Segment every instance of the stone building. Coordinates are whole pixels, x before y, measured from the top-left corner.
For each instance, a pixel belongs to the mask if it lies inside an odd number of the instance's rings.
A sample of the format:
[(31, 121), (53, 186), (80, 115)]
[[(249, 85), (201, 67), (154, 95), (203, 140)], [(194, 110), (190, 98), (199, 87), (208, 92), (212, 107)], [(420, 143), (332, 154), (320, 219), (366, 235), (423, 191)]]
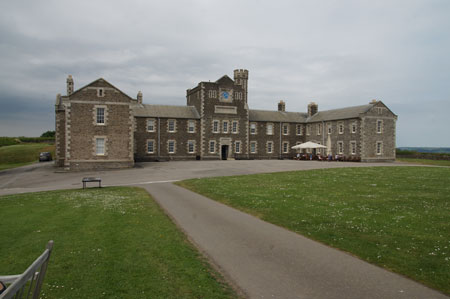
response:
[(291, 146), (311, 141), (328, 147), (319, 153), (361, 158), (362, 161), (395, 161), (395, 138), (397, 116), (382, 102), (374, 100), (366, 105), (323, 111), (319, 111), (317, 103), (310, 103), (307, 107), (307, 112), (286, 112), (286, 102), (280, 100), (277, 110), (271, 111), (248, 109), (248, 70), (235, 70), (233, 80), (226, 75), (214, 82), (202, 82), (186, 92), (187, 106), (173, 106), (144, 104), (142, 92), (138, 93), (136, 99), (129, 97), (104, 79), (99, 79), (75, 91), (72, 76), (67, 77), (67, 96), (57, 95), (55, 109), (56, 131), (56, 165), (70, 169), (120, 168), (133, 166), (135, 161), (156, 161), (180, 159), (186, 160), (227, 159), (278, 159), (293, 158), (297, 152)]

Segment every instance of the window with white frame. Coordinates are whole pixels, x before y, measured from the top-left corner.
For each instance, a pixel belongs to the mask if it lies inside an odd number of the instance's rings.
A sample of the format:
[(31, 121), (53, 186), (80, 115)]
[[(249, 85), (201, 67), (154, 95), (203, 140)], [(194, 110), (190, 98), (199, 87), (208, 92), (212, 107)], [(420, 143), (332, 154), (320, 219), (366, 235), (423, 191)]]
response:
[(283, 124), (282, 127), (282, 131), (283, 135), (288, 135), (289, 133), (289, 124)]
[(188, 140), (187, 145), (188, 153), (195, 153), (195, 141), (193, 140)]
[(338, 154), (343, 154), (344, 149), (344, 145), (343, 141), (339, 141), (337, 144), (338, 148)]
[(169, 140), (168, 143), (168, 153), (171, 154), (175, 153), (176, 150), (175, 145), (175, 140)]
[(241, 142), (239, 141), (235, 141), (234, 144), (234, 151), (236, 154), (240, 154), (241, 152)]
[(356, 141), (351, 141), (350, 144), (350, 151), (352, 155), (356, 155)]
[(193, 120), (188, 120), (188, 133), (195, 133), (195, 121)]
[(217, 120), (213, 120), (212, 127), (212, 132), (215, 133), (219, 133), (219, 121)]
[(332, 125), (333, 124), (329, 123), (327, 125), (327, 130), (328, 134), (332, 134)]
[(297, 124), (296, 127), (296, 135), (303, 135), (303, 126), (299, 124)]
[(104, 125), (105, 123), (105, 112), (106, 108), (104, 107), (97, 107), (96, 110), (96, 124), (100, 125)]
[(215, 153), (216, 149), (216, 142), (213, 140), (212, 139), (209, 143), (209, 152), (211, 153)]
[(250, 123), (250, 134), (255, 135), (253, 134), (257, 134), (257, 128), (256, 123)]
[(289, 142), (284, 142), (283, 141), (282, 146), (283, 153), (288, 153), (289, 151)]
[(241, 142), (239, 141), (235, 141), (235, 153), (241, 153)]
[(351, 127), (351, 131), (353, 134), (357, 132), (357, 123), (356, 122), (352, 122)]
[(267, 135), (273, 135), (273, 123), (267, 123), (266, 127), (266, 131)]
[(256, 141), (252, 141), (251, 143), (250, 141), (250, 153), (256, 153), (257, 151), (257, 143)]
[(209, 90), (208, 94), (209, 98), (217, 98), (217, 91), (215, 90)]
[(381, 132), (382, 134), (383, 128), (383, 120), (377, 120), (376, 127), (376, 132), (380, 134)]
[(306, 127), (306, 135), (308, 135), (309, 136), (311, 132), (311, 126), (309, 123)]
[(168, 132), (171, 133), (175, 132), (176, 130), (176, 120), (173, 119), (169, 119), (168, 122)]
[(238, 124), (239, 124), (237, 120), (233, 120), (235, 121), (232, 121), (232, 127), (231, 129), (233, 134), (237, 134), (238, 132)]
[(153, 119), (148, 119), (147, 122), (147, 131), (150, 132), (154, 132), (155, 130), (155, 120)]
[(376, 154), (378, 155), (382, 155), (383, 149), (383, 145), (382, 141), (378, 141), (377, 143), (376, 141)]
[(95, 139), (96, 143), (96, 155), (103, 156), (101, 155), (105, 155), (105, 139), (104, 137), (100, 137)]
[(273, 151), (273, 143), (272, 141), (268, 141), (267, 144), (267, 153), (272, 153)]
[(339, 122), (338, 125), (338, 130), (339, 134), (344, 134), (344, 124), (343, 122)]
[(228, 121), (223, 121), (222, 127), (223, 131), (223, 133), (228, 133)]
[(322, 129), (322, 124), (320, 123), (319, 122), (316, 126), (316, 131), (317, 129), (316, 134), (317, 135), (321, 135)]
[(147, 153), (152, 154), (154, 153), (154, 144), (155, 144), (154, 140), (147, 140)]

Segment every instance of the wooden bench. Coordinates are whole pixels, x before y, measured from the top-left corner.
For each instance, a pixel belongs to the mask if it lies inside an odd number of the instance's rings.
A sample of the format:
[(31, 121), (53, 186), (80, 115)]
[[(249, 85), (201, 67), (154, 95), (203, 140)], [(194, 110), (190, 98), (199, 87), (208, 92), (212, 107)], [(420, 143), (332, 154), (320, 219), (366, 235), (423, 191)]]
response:
[(52, 240), (48, 242), (45, 250), (22, 274), (14, 275), (0, 276), (0, 280), (6, 285), (9, 285), (4, 292), (0, 295), (0, 299), (19, 298), (31, 298), (35, 299), (39, 298), (39, 294), (41, 289), (46, 272), (53, 246), (53, 242)]
[(101, 178), (90, 177), (86, 177), (82, 179), (83, 187), (84, 190), (86, 187), (86, 183), (91, 182), (98, 182), (99, 184), (99, 188), (101, 188)]

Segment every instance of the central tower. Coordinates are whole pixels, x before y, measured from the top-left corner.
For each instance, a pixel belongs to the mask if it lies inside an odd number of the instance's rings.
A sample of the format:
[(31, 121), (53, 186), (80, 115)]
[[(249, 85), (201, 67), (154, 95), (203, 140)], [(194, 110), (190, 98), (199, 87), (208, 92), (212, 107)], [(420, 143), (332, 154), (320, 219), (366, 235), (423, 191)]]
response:
[(242, 87), (245, 91), (246, 94), (245, 99), (247, 103), (248, 84), (248, 70), (244, 69), (237, 69), (235, 70), (234, 71), (234, 80), (235, 84), (242, 86)]

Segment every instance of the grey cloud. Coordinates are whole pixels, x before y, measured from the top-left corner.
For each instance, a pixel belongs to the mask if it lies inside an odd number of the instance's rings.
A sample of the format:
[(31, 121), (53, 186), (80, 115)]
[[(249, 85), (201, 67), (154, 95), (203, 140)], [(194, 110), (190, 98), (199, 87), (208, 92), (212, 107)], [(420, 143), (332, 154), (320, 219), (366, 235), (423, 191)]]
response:
[[(353, 0), (312, 2), (308, 1), (243, 1), (233, 0), (222, 2), (198, 0), (184, 1), (20, 1), (0, 2), (0, 135), (18, 135), (37, 134), (53, 126), (53, 104), (56, 93), (64, 93), (66, 75), (73, 74), (77, 89), (101, 76), (134, 98), (140, 89), (144, 94), (144, 102), (185, 105), (185, 89), (194, 87), (200, 81), (215, 80), (227, 73), (230, 77), (234, 68), (246, 68), (250, 70), (249, 93), (250, 107), (257, 109), (275, 109), (278, 100), (283, 99), (287, 102), (287, 110), (304, 111), (308, 102), (313, 100), (319, 103), (319, 109), (330, 109), (346, 106), (364, 104), (374, 98), (383, 100), (399, 117), (397, 137), (399, 145), (418, 145), (449, 146), (448, 141), (429, 132), (445, 133), (440, 129), (449, 125), (445, 111), (449, 109), (450, 81), (450, 57), (450, 39), (448, 35), (450, 3), (445, 0), (384, 1), (370, 2)], [(426, 126), (418, 125), (417, 118), (427, 122)]]

